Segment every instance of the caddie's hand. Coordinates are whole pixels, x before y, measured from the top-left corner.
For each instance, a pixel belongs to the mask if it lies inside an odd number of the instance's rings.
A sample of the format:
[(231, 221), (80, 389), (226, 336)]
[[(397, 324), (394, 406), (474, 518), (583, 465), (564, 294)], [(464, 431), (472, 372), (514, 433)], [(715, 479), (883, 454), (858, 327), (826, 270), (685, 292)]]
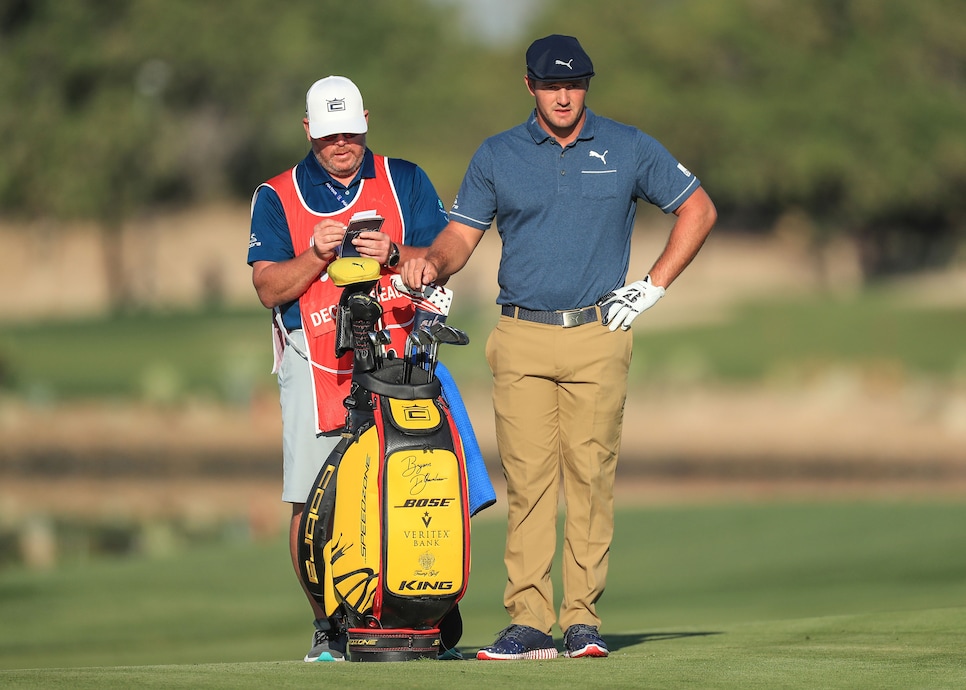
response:
[(353, 244), (361, 256), (373, 258), (383, 265), (387, 263), (391, 248), (392, 242), (390, 236), (380, 231), (366, 231), (361, 233), (353, 240)]
[(639, 314), (653, 306), (665, 293), (665, 287), (651, 285), (649, 274), (643, 279), (604, 295), (596, 304), (602, 308), (603, 315), (602, 320), (603, 325), (608, 326), (610, 331), (614, 331), (619, 327), (623, 330), (629, 330), (633, 321)]
[(310, 241), (310, 249), (314, 251), (319, 258), (327, 262), (332, 261), (336, 255), (336, 249), (341, 243), (347, 227), (341, 222), (334, 220), (322, 220), (313, 227), (313, 235)]

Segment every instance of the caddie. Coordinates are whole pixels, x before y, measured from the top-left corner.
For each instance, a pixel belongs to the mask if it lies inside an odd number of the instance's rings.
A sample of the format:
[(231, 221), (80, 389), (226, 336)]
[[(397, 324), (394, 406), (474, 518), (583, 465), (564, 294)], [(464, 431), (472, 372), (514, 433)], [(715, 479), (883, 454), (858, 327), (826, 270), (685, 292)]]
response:
[[(350, 388), (353, 354), (335, 358), (335, 307), (342, 293), (326, 275), (326, 268), (335, 258), (351, 217), (360, 212), (373, 212), (384, 219), (381, 230), (362, 233), (352, 244), (361, 256), (374, 258), (384, 267), (378, 288), (384, 323), (394, 339), (391, 347), (401, 356), (413, 317), (412, 298), (393, 289), (390, 276), (399, 262), (422, 254), (448, 220), (436, 190), (423, 170), (409, 161), (377, 155), (365, 146), (369, 115), (357, 85), (343, 76), (330, 76), (314, 82), (307, 92), (303, 129), (312, 149), (301, 162), (257, 187), (253, 197), (248, 263), (252, 266), (253, 283), (261, 303), (274, 311), (275, 371), (278, 375), (282, 420), (283, 481), (282, 500), (292, 504), (290, 546), (295, 571), (302, 580), (296, 559), (300, 518), (307, 497), (322, 464), (338, 443), (346, 412), (343, 402)], [(304, 661), (340, 661), (345, 658), (346, 636), (342, 620), (326, 618), (315, 599), (306, 591), (314, 616), (313, 643)]]

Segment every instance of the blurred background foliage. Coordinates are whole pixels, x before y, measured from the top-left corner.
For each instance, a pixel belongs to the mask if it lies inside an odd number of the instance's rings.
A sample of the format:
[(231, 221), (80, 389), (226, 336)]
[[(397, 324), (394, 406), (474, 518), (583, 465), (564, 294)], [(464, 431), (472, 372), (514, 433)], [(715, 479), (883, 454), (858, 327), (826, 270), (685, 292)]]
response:
[[(183, 419), (197, 420), (243, 478), (277, 476), (276, 432), (242, 451), (231, 437), (239, 427), (213, 415), (206, 402), (228, 403), (246, 426), (277, 417), (275, 377), (269, 376), (267, 314), (255, 301), (244, 262), (247, 206), (256, 184), (296, 163), (308, 150), (301, 123), (307, 86), (330, 73), (348, 75), (361, 87), (370, 113), (369, 145), (374, 151), (415, 161), (425, 168), (448, 206), (472, 153), (484, 138), (525, 120), (534, 103), (524, 87), (524, 52), (532, 39), (551, 33), (576, 34), (596, 62), (589, 107), (654, 135), (699, 176), (720, 210), (715, 236), (734, 235), (737, 247), (696, 291), (730, 299), (699, 301), (714, 317), (666, 328), (642, 327), (631, 373), (631, 389), (688, 420), (695, 386), (722, 387), (718, 429), (733, 423), (750, 436), (803, 423), (781, 406), (759, 417), (732, 408), (732, 392), (749, 383), (806, 392), (804, 404), (828, 407), (817, 419), (825, 442), (840, 416), (858, 430), (871, 421), (888, 443), (899, 437), (915, 471), (945, 480), (922, 447), (885, 427), (934, 422), (954, 457), (966, 436), (966, 326), (962, 282), (941, 281), (921, 303), (908, 287), (935, 269), (966, 267), (966, 14), (961, 0), (372, 0), (363, 3), (305, 0), (0, 0), (0, 223), (29, 239), (19, 254), (6, 233), (8, 269), (4, 295), (23, 303), (46, 281), (53, 301), (85, 280), (105, 287), (105, 310), (25, 308), (19, 319), (0, 313), (0, 568), (39, 545), (35, 567), (53, 565), (56, 539), (79, 552), (164, 551), (180, 540), (207, 540), (215, 531), (209, 498), (161, 499), (189, 516), (157, 530), (122, 516), (113, 484), (90, 503), (109, 517), (104, 525), (30, 516), (44, 507), (56, 516), (66, 493), (47, 486), (17, 514), (22, 486), (14, 481), (145, 475), (154, 490), (164, 475), (180, 498), (183, 478), (212, 460)], [(243, 211), (228, 218), (228, 240), (214, 248), (241, 273), (251, 307), (233, 306), (214, 288), (188, 309), (145, 296), (175, 263), (192, 273), (180, 230), (205, 232), (205, 209), (224, 206)], [(804, 254), (821, 270), (830, 254), (857, 258), (857, 284), (838, 285), (831, 270), (804, 295), (776, 295), (766, 284), (749, 303), (734, 256), (755, 244), (789, 244), (794, 258), (773, 268), (785, 272)], [(484, 392), (490, 380), (481, 350), (495, 310), (472, 308), (486, 290), (465, 284), (451, 321), (473, 333), (473, 344), (444, 354), (465, 391)], [(98, 229), (103, 261), (92, 261), (85, 244), (60, 238), (89, 223)], [(641, 456), (677, 476), (680, 468), (652, 448), (661, 429), (635, 418), (649, 438)], [(106, 400), (105, 410), (66, 425), (69, 410), (58, 402)], [(859, 408), (872, 399), (896, 404), (902, 414), (863, 417)], [(167, 232), (175, 249), (160, 260), (157, 242), (131, 243)], [(274, 509), (258, 510), (244, 524), (274, 524)], [(668, 221), (643, 204), (640, 225)], [(870, 442), (860, 432), (833, 449)], [(694, 432), (717, 439), (705, 418)], [(32, 441), (13, 449), (12, 430)], [(153, 417), (147, 406), (184, 414)], [(742, 266), (769, 261), (752, 251)], [(688, 313), (687, 298), (665, 313)], [(147, 403), (120, 417), (130, 401)], [(881, 443), (863, 451), (876, 461)], [(145, 434), (120, 433), (123, 423)]]
[[(789, 214), (808, 219), (794, 228), (818, 252), (833, 239), (847, 237), (856, 243), (865, 280), (946, 265), (961, 257), (966, 219), (966, 17), (958, 0), (815, 0), (799, 3), (699, 0), (530, 0), (530, 21), (494, 37), (461, 20), (459, 3), (443, 0), (377, 0), (350, 6), (330, 0), (195, 2), (188, 0), (2, 0), (0, 12), (0, 212), (4, 217), (96, 220), (107, 241), (136, 214), (223, 200), (246, 202), (257, 183), (296, 162), (308, 148), (300, 125), (307, 86), (324, 75), (345, 73), (360, 85), (371, 114), (370, 145), (374, 150), (415, 160), (428, 171), (448, 205), (469, 159), (482, 138), (522, 121), (533, 104), (522, 83), (525, 48), (534, 37), (554, 32), (577, 35), (594, 60), (597, 72), (588, 101), (592, 109), (651, 132), (700, 177), (720, 209), (720, 229), (773, 233)], [(117, 276), (112, 294), (123, 302), (124, 285)]]

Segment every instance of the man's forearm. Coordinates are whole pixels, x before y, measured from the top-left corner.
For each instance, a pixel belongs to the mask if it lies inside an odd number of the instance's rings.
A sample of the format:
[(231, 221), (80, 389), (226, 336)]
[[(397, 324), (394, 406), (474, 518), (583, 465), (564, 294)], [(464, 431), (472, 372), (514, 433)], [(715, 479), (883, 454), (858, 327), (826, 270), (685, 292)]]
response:
[(666, 288), (679, 276), (695, 257), (703, 245), (717, 218), (716, 210), (708, 195), (700, 187), (680, 210), (664, 250), (649, 272), (653, 284)]
[(309, 285), (321, 275), (328, 262), (322, 260), (314, 250), (310, 248), (297, 257), (281, 262), (256, 262), (253, 266), (253, 283), (261, 303), (269, 309), (298, 299), (308, 289)]
[(450, 277), (464, 267), (482, 236), (482, 232), (461, 224), (451, 221), (435, 240), (425, 253), (425, 260), (435, 266), (438, 272), (437, 282), (444, 283)]

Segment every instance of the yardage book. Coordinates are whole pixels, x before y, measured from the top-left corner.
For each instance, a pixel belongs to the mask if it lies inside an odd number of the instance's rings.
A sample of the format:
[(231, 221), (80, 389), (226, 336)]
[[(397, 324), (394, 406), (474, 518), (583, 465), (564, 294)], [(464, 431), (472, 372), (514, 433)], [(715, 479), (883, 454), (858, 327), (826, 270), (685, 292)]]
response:
[(375, 210), (368, 210), (359, 212), (353, 215), (350, 220), (342, 243), (340, 247), (339, 256), (344, 257), (356, 257), (360, 256), (358, 251), (352, 243), (353, 239), (363, 232), (370, 231), (379, 231), (384, 221), (383, 217), (377, 215)]

